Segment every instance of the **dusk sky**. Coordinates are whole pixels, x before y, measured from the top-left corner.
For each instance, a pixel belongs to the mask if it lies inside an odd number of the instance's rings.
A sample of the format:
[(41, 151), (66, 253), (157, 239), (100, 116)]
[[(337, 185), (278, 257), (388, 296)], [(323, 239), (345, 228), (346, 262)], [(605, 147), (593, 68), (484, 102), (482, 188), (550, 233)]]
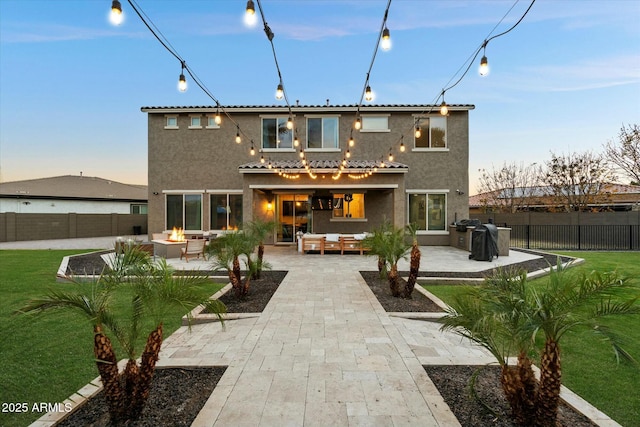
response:
[[(2, 182), (81, 173), (131, 184), (147, 184), (147, 116), (139, 110), (144, 106), (188, 106), (215, 105), (192, 81), (184, 94), (175, 89), (181, 69), (179, 61), (161, 46), (125, 0), (121, 0), (125, 21), (118, 27), (108, 23), (111, 0), (0, 0), (0, 178)], [(542, 163), (550, 158), (550, 152), (599, 151), (607, 140), (615, 138), (622, 126), (640, 122), (640, 1), (537, 0), (523, 21), (512, 32), (490, 41), (486, 48), (491, 73), (483, 78), (477, 73), (480, 54), (463, 80), (444, 95), (447, 103), (476, 105), (470, 113), (470, 194), (475, 193), (479, 169), (508, 162)], [(392, 0), (387, 21), (394, 47), (378, 52), (369, 80), (376, 95), (375, 104), (432, 104), (456, 80), (483, 41), (510, 28), (530, 6), (530, 1), (444, 1)], [(311, 0), (261, 0), (267, 22), (275, 35), (274, 42), (289, 101), (304, 104), (358, 105), (388, 0), (319, 1)], [(242, 24), (246, 0), (139, 0), (135, 1), (222, 105), (283, 105), (274, 96), (278, 78), (270, 46), (260, 24), (251, 29)]]

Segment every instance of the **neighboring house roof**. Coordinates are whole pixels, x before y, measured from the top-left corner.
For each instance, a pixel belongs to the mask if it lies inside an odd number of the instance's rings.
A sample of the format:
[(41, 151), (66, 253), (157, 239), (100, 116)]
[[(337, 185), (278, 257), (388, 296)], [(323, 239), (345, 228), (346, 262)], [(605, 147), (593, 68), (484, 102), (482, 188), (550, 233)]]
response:
[[(240, 172), (255, 171), (270, 171), (271, 169), (290, 170), (297, 171), (306, 169), (301, 160), (284, 160), (282, 161), (274, 161), (262, 163), (261, 161), (246, 163), (239, 166)], [(389, 169), (393, 169), (397, 172), (404, 172), (408, 170), (408, 166), (402, 163), (385, 161), (385, 167), (380, 167), (380, 161), (368, 160), (348, 160), (345, 169), (348, 172), (354, 171), (358, 172), (372, 170), (376, 167), (379, 172)], [(342, 161), (336, 160), (312, 160), (308, 162), (310, 170), (317, 171), (336, 171), (340, 166)]]
[[(324, 110), (333, 112), (340, 111), (358, 111), (363, 113), (374, 112), (405, 111), (410, 111), (418, 113), (434, 113), (439, 111), (440, 105), (418, 104), (387, 104), (383, 105), (366, 105), (362, 106), (356, 105), (292, 105), (290, 110), (295, 111), (307, 110), (322, 111)], [(141, 107), (141, 111), (146, 112), (171, 113), (188, 112), (205, 112), (210, 113), (220, 109), (231, 112), (248, 113), (267, 110), (284, 113), (289, 112), (289, 107), (281, 105), (265, 105), (261, 106), (253, 105), (218, 106), (213, 105), (211, 106), (147, 106)], [(471, 110), (476, 107), (471, 104), (447, 104), (448, 109), (452, 111), (458, 111)]]
[[(545, 197), (554, 193), (549, 186), (537, 186), (535, 187), (521, 187), (513, 189), (505, 189), (482, 193), (475, 195), (469, 197), (469, 208), (476, 208), (490, 205), (492, 200), (497, 199), (501, 199), (506, 200), (513, 197), (519, 198), (524, 197), (534, 199), (539, 202)], [(609, 183), (603, 185), (603, 194), (614, 197), (612, 201), (620, 203), (638, 203), (640, 200), (640, 186)]]
[(0, 198), (41, 198), (64, 199), (135, 201), (145, 202), (148, 200), (148, 189), (146, 185), (131, 185), (101, 178), (73, 175), (61, 176), (28, 180), (0, 183)]

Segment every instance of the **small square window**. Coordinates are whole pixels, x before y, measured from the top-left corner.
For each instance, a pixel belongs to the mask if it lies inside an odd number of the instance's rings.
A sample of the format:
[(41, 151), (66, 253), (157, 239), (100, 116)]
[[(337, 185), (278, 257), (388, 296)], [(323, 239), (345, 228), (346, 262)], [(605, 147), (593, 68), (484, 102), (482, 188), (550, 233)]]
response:
[(220, 128), (219, 124), (216, 123), (215, 119), (215, 115), (208, 115), (207, 118), (207, 124), (206, 128), (209, 129), (218, 129)]
[(201, 117), (199, 116), (191, 116), (190, 119), (190, 124), (189, 128), (192, 129), (198, 129), (202, 128), (201, 121)]
[(172, 129), (177, 129), (178, 127), (178, 120), (177, 116), (165, 116), (166, 118), (165, 128)]

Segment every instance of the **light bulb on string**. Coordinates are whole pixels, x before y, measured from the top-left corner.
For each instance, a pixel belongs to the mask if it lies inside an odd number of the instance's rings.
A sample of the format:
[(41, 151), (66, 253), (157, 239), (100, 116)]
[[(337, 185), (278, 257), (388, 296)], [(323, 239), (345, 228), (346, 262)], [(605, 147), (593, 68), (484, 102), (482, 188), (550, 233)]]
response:
[(353, 147), (355, 144), (354, 138), (351, 136), (348, 141), (348, 143), (349, 147)]
[(284, 95), (284, 89), (282, 83), (278, 84), (275, 97), (279, 100), (283, 99)]
[(480, 62), (479, 73), (481, 76), (485, 76), (489, 74), (489, 68), (488, 61), (487, 57), (483, 55)]
[(298, 147), (299, 145), (299, 138), (298, 140), (297, 131), (294, 137), (293, 143), (294, 147)]
[(415, 129), (415, 134), (414, 132), (415, 138), (420, 138), (421, 136), (421, 130), (420, 126), (416, 124)]
[(390, 50), (392, 45), (390, 37), (390, 33), (389, 29), (385, 26), (385, 27), (382, 34), (380, 45), (382, 49), (386, 51)]
[(351, 157), (351, 154), (349, 149), (347, 149), (345, 153), (345, 155), (347, 159)]
[(235, 138), (235, 142), (238, 144), (242, 143), (241, 142), (241, 138), (240, 133), (239, 126), (237, 126), (237, 133)]
[(354, 127), (356, 130), (360, 130), (362, 126), (361, 118), (359, 117), (357, 117), (355, 123), (354, 122)]
[(292, 130), (294, 126), (293, 119), (291, 115), (290, 114), (286, 124), (287, 129)]
[(110, 22), (114, 25), (120, 25), (123, 21), (123, 16), (121, 4), (118, 0), (114, 0), (112, 3), (111, 11), (109, 17)]
[(257, 17), (255, 13), (255, 8), (254, 3), (252, 0), (248, 0), (247, 3), (245, 11), (244, 20), (245, 25), (252, 27), (256, 25), (257, 21)]
[(178, 90), (181, 92), (185, 92), (187, 89), (187, 84), (184, 72), (185, 65), (183, 61), (181, 65), (182, 69), (181, 74), (180, 73), (178, 84)]
[(394, 157), (392, 152), (390, 148), (390, 150), (388, 155), (388, 159), (391, 163), (394, 159)]
[(403, 135), (401, 138), (401, 143), (399, 149), (400, 147), (400, 152), (405, 152), (405, 147), (403, 141)]
[(222, 119), (220, 115), (219, 111), (217, 108), (216, 113), (214, 119), (214, 123), (215, 121), (216, 125), (220, 125), (222, 121)]
[(261, 155), (260, 162), (262, 164), (266, 163), (265, 162), (265, 159), (263, 155)]
[(370, 86), (368, 85), (367, 84), (365, 91), (365, 100), (369, 102), (370, 102), (373, 100), (374, 96)]
[(255, 149), (253, 140), (251, 140), (250, 155), (253, 156), (254, 156), (256, 152)]

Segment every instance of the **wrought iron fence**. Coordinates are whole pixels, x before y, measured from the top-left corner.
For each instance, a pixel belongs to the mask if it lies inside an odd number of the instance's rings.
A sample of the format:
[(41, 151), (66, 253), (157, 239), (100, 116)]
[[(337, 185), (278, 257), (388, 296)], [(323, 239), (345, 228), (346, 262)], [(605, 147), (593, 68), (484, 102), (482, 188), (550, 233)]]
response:
[(511, 231), (510, 246), (528, 249), (561, 250), (640, 250), (640, 225), (510, 225)]

